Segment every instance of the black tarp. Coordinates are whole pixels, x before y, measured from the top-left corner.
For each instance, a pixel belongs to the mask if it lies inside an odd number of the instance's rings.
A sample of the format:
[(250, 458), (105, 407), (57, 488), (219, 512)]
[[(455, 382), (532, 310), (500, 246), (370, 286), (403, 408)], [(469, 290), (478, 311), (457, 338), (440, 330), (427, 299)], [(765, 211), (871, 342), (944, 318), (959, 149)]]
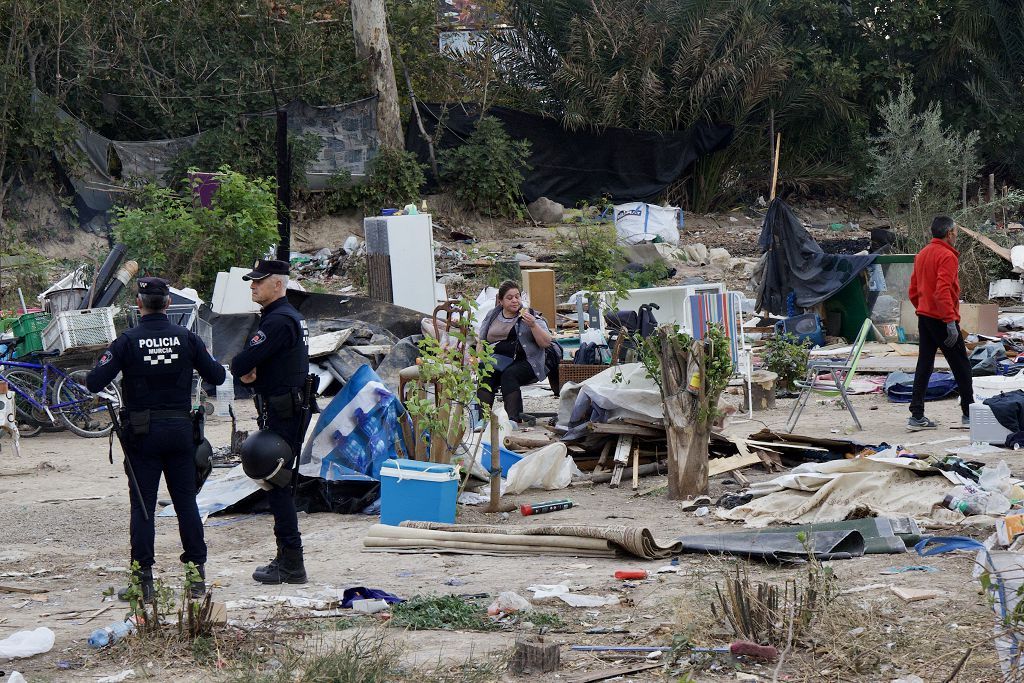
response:
[(833, 531), (818, 531), (802, 535), (795, 531), (768, 533), (761, 531), (747, 531), (700, 535), (681, 536), (677, 539), (682, 545), (682, 552), (689, 553), (725, 554), (748, 559), (758, 559), (769, 562), (799, 561), (807, 558), (809, 551), (817, 560), (851, 559), (865, 554), (865, 543), (862, 534), (856, 530), (837, 530)]
[[(500, 120), (511, 139), (525, 139), (531, 142), (530, 170), (525, 173), (522, 191), (528, 202), (544, 196), (571, 208), (579, 201), (609, 196), (613, 202), (655, 199), (693, 163), (702, 156), (725, 148), (732, 141), (733, 127), (728, 125), (698, 124), (686, 131), (672, 132), (641, 131), (621, 128), (607, 128), (600, 132), (565, 130), (557, 120), (502, 107), (491, 107), (486, 114)], [(480, 110), (470, 105), (448, 105), (444, 115), (444, 133), (435, 144), (438, 149), (457, 147), (474, 131)], [(429, 152), (414, 117), (410, 117), (406, 133), (406, 149), (415, 153), (423, 164), (428, 162)], [(445, 105), (417, 103), (428, 135), (432, 137)]]
[(768, 208), (759, 240), (759, 247), (767, 256), (757, 296), (756, 309), (776, 315), (789, 315), (787, 300), (792, 292), (795, 296), (796, 309), (807, 309), (827, 299), (845, 286), (875, 261), (875, 255), (840, 255), (826, 254), (802, 225), (788, 205), (780, 199), (775, 199)]

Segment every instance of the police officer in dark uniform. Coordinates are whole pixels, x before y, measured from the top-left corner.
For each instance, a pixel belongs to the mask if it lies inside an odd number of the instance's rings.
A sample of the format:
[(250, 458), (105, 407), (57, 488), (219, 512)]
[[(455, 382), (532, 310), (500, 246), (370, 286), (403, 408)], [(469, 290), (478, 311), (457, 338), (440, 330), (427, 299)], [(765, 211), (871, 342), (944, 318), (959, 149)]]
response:
[[(277, 433), (293, 450), (304, 435), (298, 434), (302, 420), (300, 409), (303, 389), (309, 371), (308, 348), (308, 333), (305, 321), (299, 313), (288, 301), (286, 296), (289, 268), (287, 262), (276, 260), (259, 260), (243, 279), (249, 281), (253, 300), (263, 308), (258, 329), (241, 352), (231, 362), (231, 373), (255, 390), (261, 428)], [(269, 506), (274, 517), (274, 529), (277, 545), (277, 555), (268, 565), (257, 568), (253, 575), (254, 580), (265, 584), (302, 583), (307, 582), (292, 485), (270, 487), (268, 491)]]
[(196, 447), (191, 416), (193, 369), (208, 383), (219, 385), (225, 381), (226, 371), (211, 355), (200, 338), (190, 331), (169, 321), (165, 312), (170, 302), (168, 282), (156, 276), (138, 279), (137, 305), (141, 316), (138, 325), (122, 333), (103, 354), (85, 379), (88, 390), (98, 393), (121, 372), (124, 410), (129, 418), (123, 422), (128, 444), (126, 455), (134, 471), (145, 507), (141, 508), (137, 496), (131, 496), (131, 559), (139, 564), (139, 578), (144, 598), (148, 600), (153, 592), (152, 566), (154, 562), (154, 515), (161, 472), (164, 476), (176, 512), (183, 551), (179, 559), (184, 563), (194, 562), (204, 581), (192, 585), (192, 598), (205, 594), (205, 564), (207, 556), (203, 527), (196, 503)]

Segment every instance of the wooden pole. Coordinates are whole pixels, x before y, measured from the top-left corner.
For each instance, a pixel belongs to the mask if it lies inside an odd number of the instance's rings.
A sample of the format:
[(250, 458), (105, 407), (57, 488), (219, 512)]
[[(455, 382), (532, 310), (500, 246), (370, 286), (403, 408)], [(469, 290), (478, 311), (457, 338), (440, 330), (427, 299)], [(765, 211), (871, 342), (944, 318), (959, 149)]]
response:
[(492, 410), (490, 418), (490, 456), (489, 460), (490, 482), (490, 500), (488, 512), (498, 512), (500, 499), (500, 472), (495, 474), (500, 466), (500, 449), (501, 445), (499, 423)]
[[(990, 204), (996, 201), (995, 190), (995, 177), (993, 173), (989, 174), (988, 183), (989, 188), (988, 195), (988, 200)], [(993, 207), (992, 222), (996, 223), (998, 219), (995, 208)]]
[(377, 96), (377, 125), (381, 146), (404, 150), (398, 99), (398, 93), (387, 27), (385, 1), (381, 0), (352, 0), (351, 7), (356, 56), (367, 61), (372, 90)]
[(781, 149), (781, 132), (779, 132), (776, 137), (776, 141), (774, 155), (772, 178), (769, 201), (774, 200), (776, 193), (778, 173), (780, 149)]

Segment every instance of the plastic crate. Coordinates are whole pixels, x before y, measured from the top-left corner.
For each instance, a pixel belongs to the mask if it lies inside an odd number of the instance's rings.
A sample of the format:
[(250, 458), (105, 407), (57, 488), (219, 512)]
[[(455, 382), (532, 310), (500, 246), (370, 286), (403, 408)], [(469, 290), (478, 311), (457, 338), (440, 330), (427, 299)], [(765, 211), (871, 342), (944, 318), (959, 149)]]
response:
[(42, 338), (44, 348), (64, 353), (71, 349), (109, 345), (116, 337), (114, 322), (115, 307), (99, 308), (58, 312), (43, 331)]
[(21, 316), (15, 321), (11, 328), (18, 340), (15, 352), (16, 357), (23, 357), (42, 350), (44, 346), (43, 335), (44, 330), (51, 321), (51, 316), (46, 313), (29, 313)]

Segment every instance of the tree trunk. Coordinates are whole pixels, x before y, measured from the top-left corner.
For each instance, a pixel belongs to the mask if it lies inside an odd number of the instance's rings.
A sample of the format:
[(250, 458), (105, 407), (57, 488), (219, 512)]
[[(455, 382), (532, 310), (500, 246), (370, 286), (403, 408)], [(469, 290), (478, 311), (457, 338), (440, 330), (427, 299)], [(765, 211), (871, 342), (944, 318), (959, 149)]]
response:
[(708, 401), (704, 389), (704, 347), (702, 341), (694, 340), (688, 348), (684, 347), (673, 329), (664, 327), (659, 330), (663, 398), (668, 448), (668, 498), (674, 500), (705, 493), (708, 486), (708, 450), (711, 422), (711, 411), (702, 408)]
[(398, 101), (398, 94), (387, 28), (386, 13), (384, 0), (352, 0), (351, 5), (356, 54), (358, 58), (368, 60), (371, 84), (378, 97), (377, 108), (377, 125), (381, 146), (400, 149), (404, 148)]

